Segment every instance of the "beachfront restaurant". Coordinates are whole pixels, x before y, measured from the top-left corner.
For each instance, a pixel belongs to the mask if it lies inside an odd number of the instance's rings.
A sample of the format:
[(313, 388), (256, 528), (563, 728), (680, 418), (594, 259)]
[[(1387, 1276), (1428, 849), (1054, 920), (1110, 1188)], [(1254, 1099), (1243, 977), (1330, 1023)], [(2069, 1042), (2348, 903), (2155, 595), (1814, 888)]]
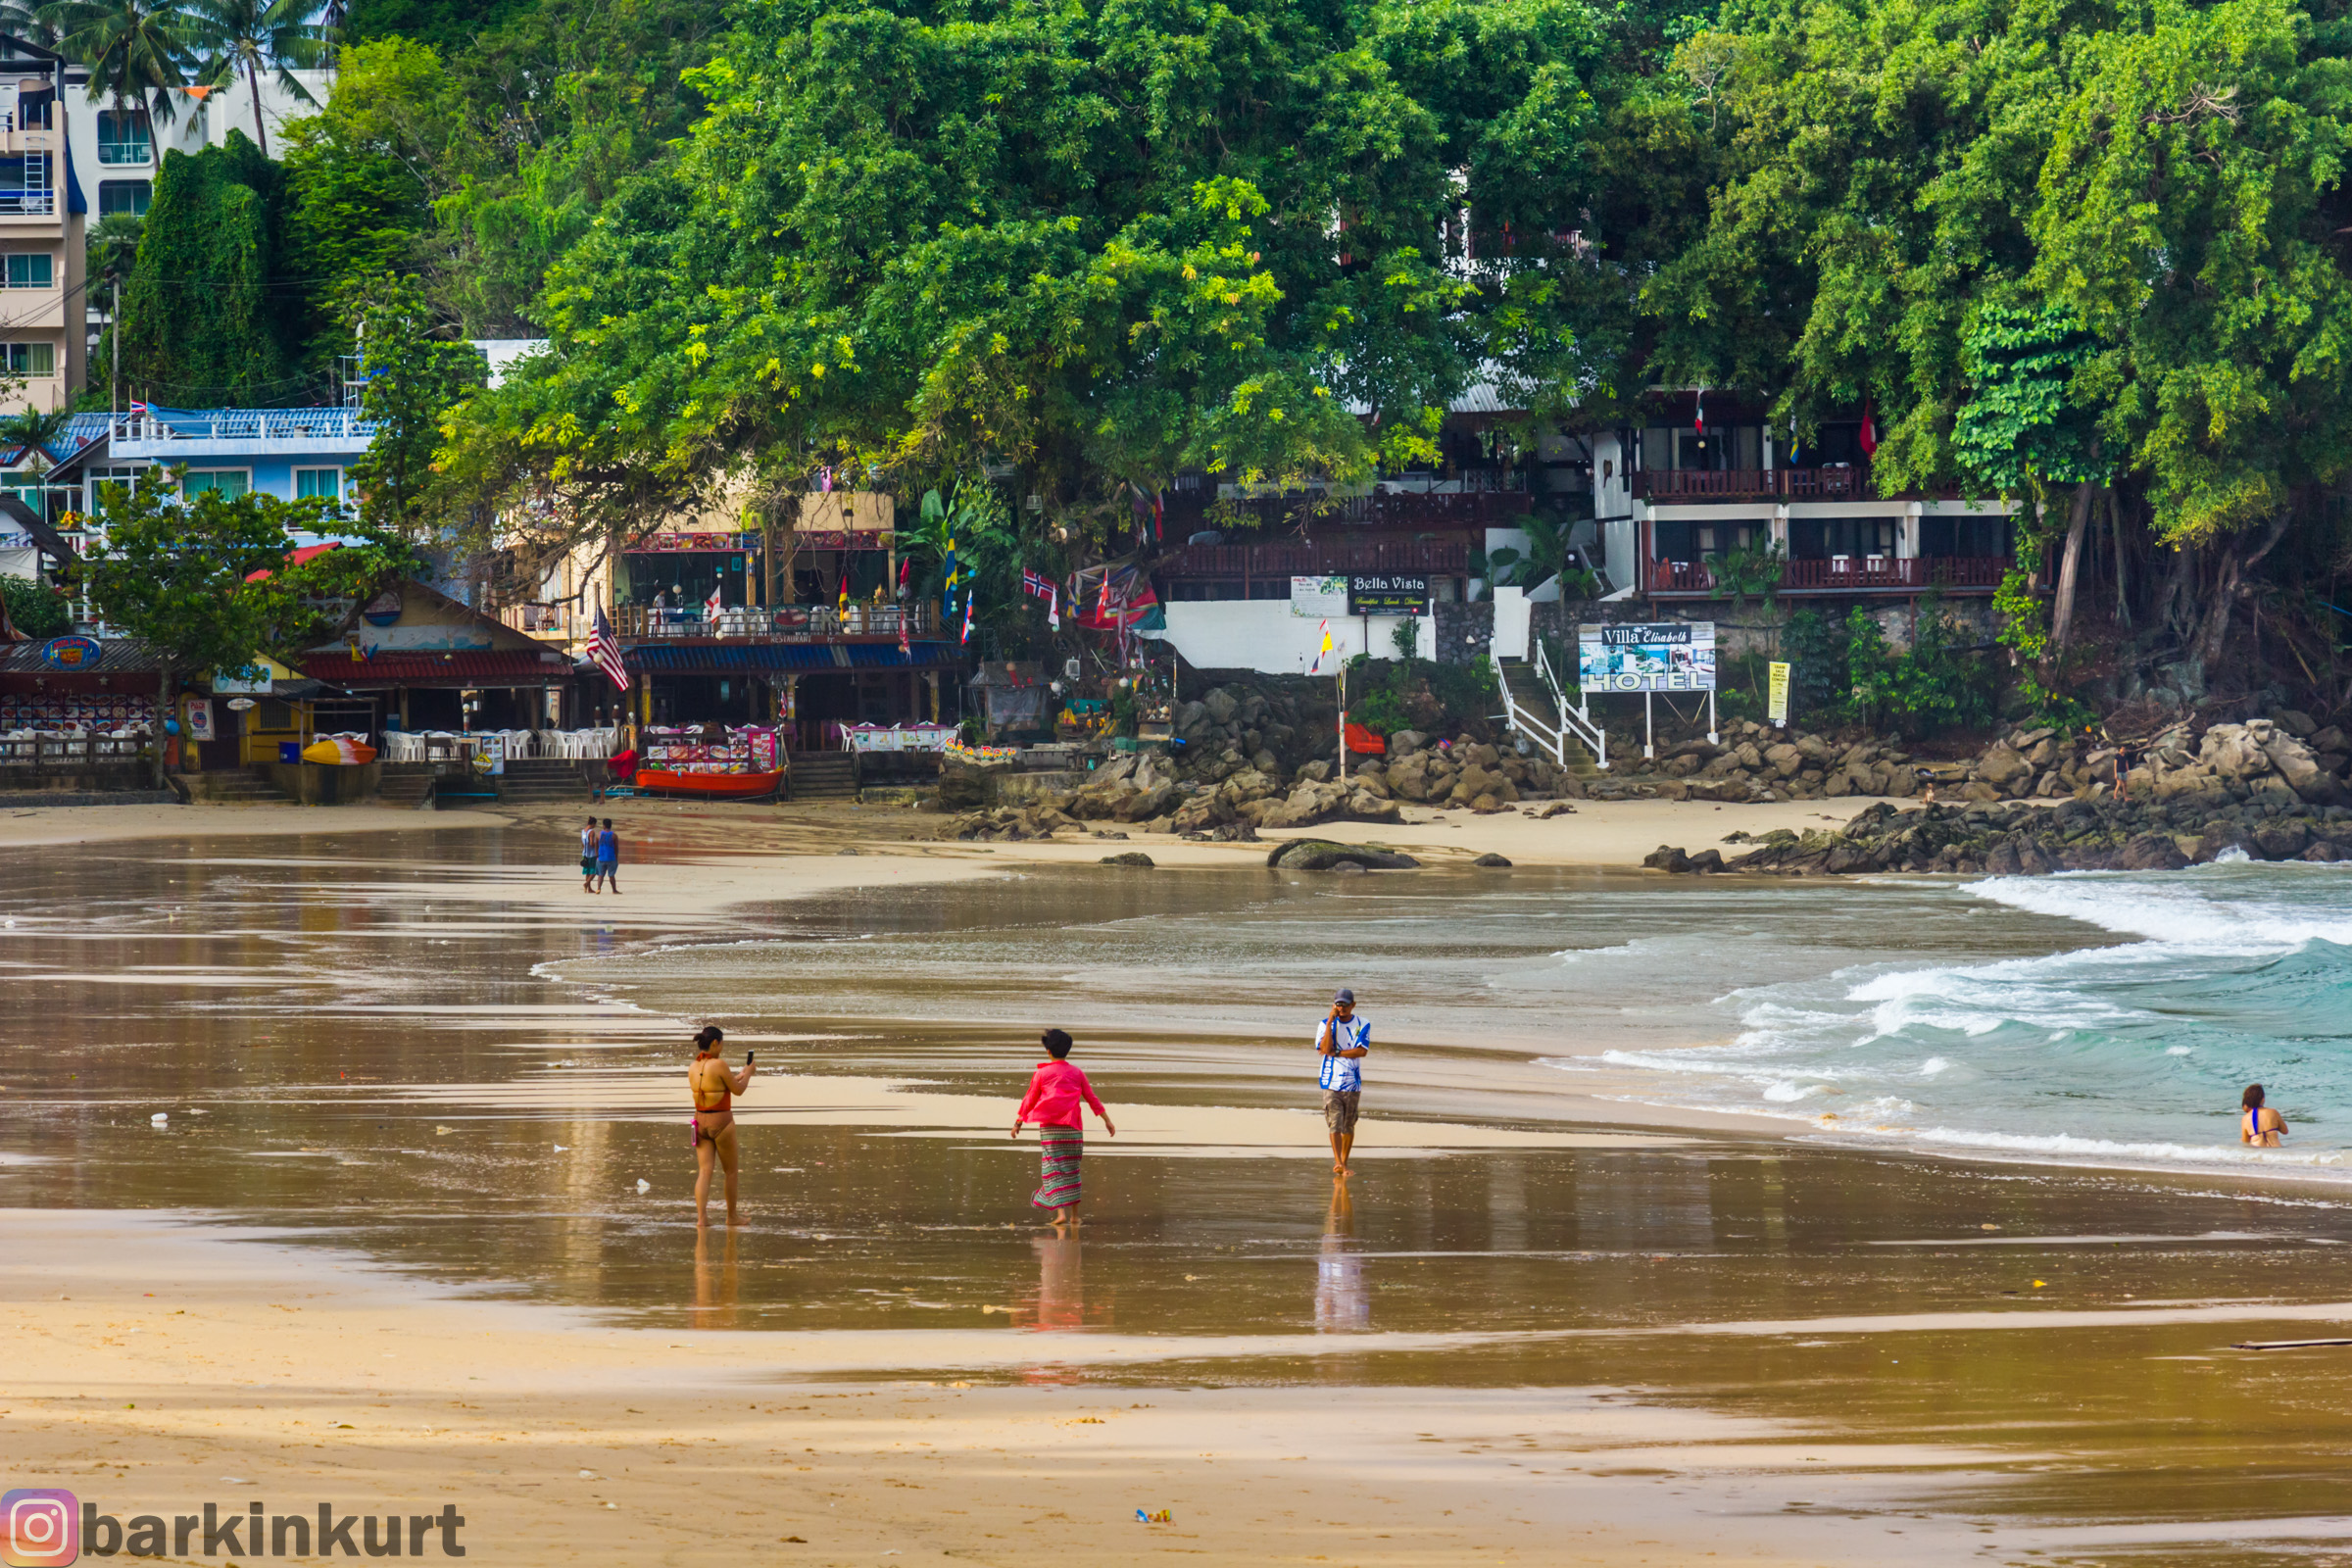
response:
[(640, 697), (639, 720), (654, 727), (685, 724), (774, 725), (787, 731), (789, 744), (800, 750), (842, 749), (851, 725), (892, 726), (942, 721), (942, 685), (951, 688), (945, 706), (955, 709), (953, 687), (967, 662), (956, 644), (913, 641), (904, 650), (894, 641), (679, 640), (640, 643), (624, 654)]
[(471, 730), (543, 730), (574, 727), (569, 709), (579, 706), (577, 673), (569, 656), (421, 582), (411, 579), (393, 585), (364, 606), (352, 630), (339, 642), (311, 650), (301, 662), (301, 673), (324, 684), (346, 708), (335, 727), (352, 731), (460, 734)]

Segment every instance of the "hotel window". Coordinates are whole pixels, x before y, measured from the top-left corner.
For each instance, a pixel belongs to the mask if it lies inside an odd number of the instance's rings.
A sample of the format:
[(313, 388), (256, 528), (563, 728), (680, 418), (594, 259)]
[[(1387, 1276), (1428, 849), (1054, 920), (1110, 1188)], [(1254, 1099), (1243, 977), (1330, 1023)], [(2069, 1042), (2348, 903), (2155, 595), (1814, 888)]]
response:
[(144, 180), (106, 180), (99, 183), (99, 209), (101, 217), (117, 214), (143, 216), (149, 209), (152, 190), (151, 182)]
[(54, 286), (53, 257), (39, 253), (12, 253), (5, 256), (5, 286), (9, 288), (49, 288)]
[(31, 378), (44, 378), (56, 375), (56, 345), (45, 342), (0, 344), (0, 356), (5, 358), (5, 371), (10, 374)]
[(102, 165), (145, 164), (152, 159), (148, 113), (144, 110), (120, 111), (102, 111), (97, 118), (97, 144), (98, 162)]
[(342, 469), (336, 468), (295, 468), (294, 473), (296, 497), (300, 499), (323, 499), (333, 502), (341, 502)]
[(185, 477), (183, 494), (191, 498), (204, 493), (216, 493), (231, 500), (247, 493), (251, 487), (249, 470), (190, 470)]

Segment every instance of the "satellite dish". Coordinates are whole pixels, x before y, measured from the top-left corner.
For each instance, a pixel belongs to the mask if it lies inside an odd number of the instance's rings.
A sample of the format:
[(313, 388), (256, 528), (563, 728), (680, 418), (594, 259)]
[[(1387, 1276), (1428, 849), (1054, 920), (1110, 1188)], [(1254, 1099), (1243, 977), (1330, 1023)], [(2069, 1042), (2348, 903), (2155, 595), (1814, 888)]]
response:
[(1065, 678), (1075, 680), (1081, 677), (1081, 663), (1077, 658), (1071, 658), (1065, 661), (1064, 669)]

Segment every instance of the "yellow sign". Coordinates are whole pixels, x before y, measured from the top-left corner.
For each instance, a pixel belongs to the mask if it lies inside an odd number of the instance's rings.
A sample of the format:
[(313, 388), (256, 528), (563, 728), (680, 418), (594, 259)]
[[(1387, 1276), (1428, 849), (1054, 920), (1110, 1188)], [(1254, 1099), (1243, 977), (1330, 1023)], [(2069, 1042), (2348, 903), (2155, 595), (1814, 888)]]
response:
[(1791, 667), (1790, 663), (1775, 662), (1768, 664), (1768, 718), (1775, 726), (1784, 727), (1788, 724)]

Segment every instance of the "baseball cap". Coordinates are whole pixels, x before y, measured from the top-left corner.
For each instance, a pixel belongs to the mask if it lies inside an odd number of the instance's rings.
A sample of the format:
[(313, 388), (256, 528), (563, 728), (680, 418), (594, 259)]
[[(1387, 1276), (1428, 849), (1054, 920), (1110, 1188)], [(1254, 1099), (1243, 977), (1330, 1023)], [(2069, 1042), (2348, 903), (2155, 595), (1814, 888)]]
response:
[(1333, 1000), (1335, 1004), (1354, 1004), (1355, 998), (1352, 989), (1342, 988), (1336, 992)]

